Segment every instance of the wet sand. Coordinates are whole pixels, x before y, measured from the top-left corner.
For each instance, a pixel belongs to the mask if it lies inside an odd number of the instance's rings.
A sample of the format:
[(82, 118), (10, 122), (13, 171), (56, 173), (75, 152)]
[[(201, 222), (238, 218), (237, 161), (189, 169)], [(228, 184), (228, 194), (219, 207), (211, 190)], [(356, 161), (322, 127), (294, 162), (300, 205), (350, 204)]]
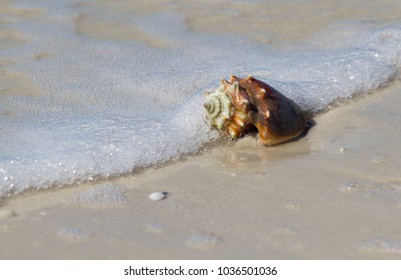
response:
[[(401, 210), (401, 151), (399, 147), (401, 136), (400, 120), (401, 84), (397, 83), (364, 97), (352, 100), (315, 118), (316, 125), (302, 139), (274, 147), (259, 146), (255, 135), (250, 135), (235, 142), (229, 141), (205, 149), (202, 153), (157, 169), (151, 169), (111, 180), (27, 194), (0, 203), (0, 259), (401, 259), (401, 220), (397, 218)], [(153, 192), (167, 192), (167, 198), (153, 202), (148, 196)]]

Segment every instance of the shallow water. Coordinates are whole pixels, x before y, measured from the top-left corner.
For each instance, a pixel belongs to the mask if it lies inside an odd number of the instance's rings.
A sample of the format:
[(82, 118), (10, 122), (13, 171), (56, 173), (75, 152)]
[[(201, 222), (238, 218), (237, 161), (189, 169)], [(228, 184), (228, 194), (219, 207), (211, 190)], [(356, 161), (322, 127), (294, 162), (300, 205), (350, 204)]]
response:
[(4, 1), (0, 11), (0, 197), (19, 193), (28, 189), (39, 189), (108, 177), (131, 172), (136, 169), (155, 165), (199, 151), (204, 145), (220, 137), (205, 124), (202, 104), (204, 91), (214, 89), (221, 77), (252, 75), (269, 83), (296, 101), (306, 110), (317, 113), (327, 109), (337, 101), (368, 93), (385, 86), (398, 77), (401, 63), (401, 4), (397, 1), (305, 1), (166, 1), (160, 0), (148, 2), (99, 0), (73, 1), (26, 1)]

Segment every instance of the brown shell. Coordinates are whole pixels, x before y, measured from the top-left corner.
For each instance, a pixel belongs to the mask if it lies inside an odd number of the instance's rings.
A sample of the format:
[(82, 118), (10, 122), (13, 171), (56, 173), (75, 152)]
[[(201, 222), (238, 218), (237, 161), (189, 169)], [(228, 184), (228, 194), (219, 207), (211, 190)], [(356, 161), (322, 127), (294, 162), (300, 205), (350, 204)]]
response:
[(234, 76), (230, 76), (230, 83), (239, 82), (240, 86), (245, 89), (249, 96), (251, 104), (256, 108), (249, 110), (247, 121), (253, 124), (259, 131), (260, 142), (265, 145), (271, 145), (287, 141), (300, 135), (305, 129), (307, 125), (307, 119), (305, 114), (295, 102), (288, 98), (272, 87), (265, 83), (250, 76), (244, 79), (238, 78)]
[(258, 129), (259, 133), (260, 142), (265, 145), (272, 145), (287, 141), (301, 134), (306, 129), (307, 120), (305, 115), (297, 104), (272, 87), (265, 83), (250, 76), (246, 78), (239, 78), (234, 76), (230, 76), (230, 82), (222, 79), (219, 89), (229, 96), (231, 102), (232, 110), (230, 117), (225, 120), (221, 129), (225, 131), (228, 136), (232, 138), (237, 138), (241, 135), (247, 132), (254, 126)]

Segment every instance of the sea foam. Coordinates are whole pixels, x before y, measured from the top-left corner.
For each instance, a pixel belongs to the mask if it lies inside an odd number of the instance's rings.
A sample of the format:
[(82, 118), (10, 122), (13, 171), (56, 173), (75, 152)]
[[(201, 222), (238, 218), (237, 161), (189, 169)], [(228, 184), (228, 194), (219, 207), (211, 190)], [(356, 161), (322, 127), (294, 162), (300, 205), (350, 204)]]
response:
[[(15, 63), (6, 70), (28, 77), (41, 92), (41, 96), (5, 96), (0, 103), (0, 197), (19, 193), (28, 189), (38, 189), (115, 176), (162, 163), (199, 151), (206, 144), (220, 137), (209, 128), (204, 118), (203, 91), (215, 89), (220, 78), (233, 74), (240, 76), (252, 75), (269, 83), (300, 104), (303, 109), (315, 114), (325, 110), (336, 101), (367, 93), (384, 86), (397, 77), (401, 61), (401, 25), (363, 28), (357, 24), (349, 24), (318, 35), (309, 44), (287, 47), (280, 50), (239, 35), (199, 33), (186, 30), (182, 16), (175, 11), (162, 11), (138, 18), (135, 24), (150, 37), (142, 41), (104, 39), (77, 32), (73, 21), (80, 15), (69, 1), (19, 1), (19, 8), (40, 10), (40, 17), (19, 19), (8, 26), (30, 39), (26, 43), (0, 50), (0, 58)], [(149, 43), (152, 37), (161, 39), (166, 44), (162, 46)], [(346, 37), (338, 29), (347, 30)]]

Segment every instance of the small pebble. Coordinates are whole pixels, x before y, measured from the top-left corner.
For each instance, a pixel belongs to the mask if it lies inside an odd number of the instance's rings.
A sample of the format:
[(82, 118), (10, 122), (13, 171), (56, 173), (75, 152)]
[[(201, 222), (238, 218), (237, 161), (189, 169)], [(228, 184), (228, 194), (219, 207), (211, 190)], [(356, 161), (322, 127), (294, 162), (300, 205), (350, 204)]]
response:
[(16, 215), (14, 211), (9, 209), (0, 209), (0, 219), (10, 218)]
[(342, 153), (343, 152), (345, 152), (345, 148), (343, 147), (342, 147), (338, 150)]
[(154, 201), (158, 201), (162, 200), (166, 198), (167, 194), (166, 192), (154, 192), (149, 195), (149, 198)]

